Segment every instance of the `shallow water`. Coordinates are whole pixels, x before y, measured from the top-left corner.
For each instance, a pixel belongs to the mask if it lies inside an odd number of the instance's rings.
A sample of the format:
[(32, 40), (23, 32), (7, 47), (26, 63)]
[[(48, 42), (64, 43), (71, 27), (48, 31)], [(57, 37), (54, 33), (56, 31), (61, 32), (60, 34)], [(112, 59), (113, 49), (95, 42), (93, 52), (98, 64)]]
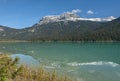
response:
[(120, 43), (116, 42), (97, 43), (90, 43), (92, 42), (82, 43), (64, 42), (48, 42), (44, 43), (40, 42), (38, 43), (1, 43), (0, 46), (0, 52), (9, 53), (13, 55), (14, 57), (17, 56), (21, 58), (21, 63), (24, 63), (28, 65), (37, 67), (37, 65), (45, 65), (43, 66), (47, 69), (55, 69), (59, 72), (64, 73), (66, 73), (71, 76), (76, 77), (78, 81), (119, 81), (120, 79)]

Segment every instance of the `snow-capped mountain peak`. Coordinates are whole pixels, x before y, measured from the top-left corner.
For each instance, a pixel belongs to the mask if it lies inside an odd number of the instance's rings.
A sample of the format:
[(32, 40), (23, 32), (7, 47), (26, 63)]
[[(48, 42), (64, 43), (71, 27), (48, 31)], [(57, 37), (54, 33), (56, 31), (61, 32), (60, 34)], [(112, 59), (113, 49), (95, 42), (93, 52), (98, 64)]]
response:
[(41, 19), (38, 24), (40, 24), (52, 22), (57, 22), (62, 21), (75, 19), (80, 17), (76, 14), (70, 13), (64, 13), (60, 15), (56, 15), (46, 16)]
[(76, 21), (80, 20), (85, 21), (89, 21), (102, 22), (113, 21), (111, 20), (117, 19), (113, 16), (112, 16), (104, 18), (82, 18), (77, 15), (77, 13), (71, 13), (67, 12), (65, 13), (64, 13), (60, 15), (52, 15), (43, 17), (38, 23), (39, 25), (44, 24), (56, 22), (65, 21)]

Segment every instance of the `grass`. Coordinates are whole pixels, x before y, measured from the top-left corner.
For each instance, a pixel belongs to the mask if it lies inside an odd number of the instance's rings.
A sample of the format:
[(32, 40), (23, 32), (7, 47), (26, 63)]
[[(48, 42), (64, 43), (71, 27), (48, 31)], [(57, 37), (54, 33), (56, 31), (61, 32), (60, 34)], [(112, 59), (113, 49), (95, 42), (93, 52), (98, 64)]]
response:
[(74, 81), (67, 76), (63, 76), (57, 75), (55, 71), (49, 72), (50, 71), (45, 71), (42, 67), (38, 69), (36, 69), (36, 70), (23, 65), (19, 65), (18, 67), (18, 64), (19, 58), (14, 58), (16, 59), (11, 58), (9, 55), (5, 54), (0, 54), (0, 81)]

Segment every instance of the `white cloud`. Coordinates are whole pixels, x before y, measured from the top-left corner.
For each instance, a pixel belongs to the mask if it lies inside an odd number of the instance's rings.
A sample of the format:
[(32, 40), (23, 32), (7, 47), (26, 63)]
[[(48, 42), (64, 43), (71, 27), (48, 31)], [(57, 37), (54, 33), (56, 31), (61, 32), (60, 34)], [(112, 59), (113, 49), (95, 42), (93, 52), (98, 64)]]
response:
[(90, 21), (103, 22), (111, 21), (117, 18), (113, 16), (109, 16), (111, 17), (101, 18), (77, 18), (77, 20), (81, 20)]
[(93, 14), (95, 13), (91, 10), (89, 10), (88, 9), (87, 14)]
[(75, 9), (73, 10), (70, 12), (71, 11), (65, 12), (64, 13), (70, 14), (74, 14), (81, 13), (83, 11), (79, 9)]
[(110, 16), (110, 17), (105, 18), (109, 21), (116, 19), (114, 16)]
[(71, 13), (81, 13), (83, 11), (79, 9), (75, 9), (71, 11), (73, 12)]

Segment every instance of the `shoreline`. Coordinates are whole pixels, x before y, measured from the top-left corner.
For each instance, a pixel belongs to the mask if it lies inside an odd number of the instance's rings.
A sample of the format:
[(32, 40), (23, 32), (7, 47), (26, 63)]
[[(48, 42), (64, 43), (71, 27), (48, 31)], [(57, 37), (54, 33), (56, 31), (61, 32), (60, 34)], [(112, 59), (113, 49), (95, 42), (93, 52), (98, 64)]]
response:
[(68, 42), (77, 43), (84, 43), (88, 42), (93, 43), (98, 43), (96, 42), (100, 43), (98, 42), (103, 43), (105, 42), (106, 43), (118, 42), (119, 44), (120, 41), (41, 41), (43, 40), (38, 41), (34, 41), (22, 40), (0, 40), (0, 43), (24, 43), (31, 42), (29, 43), (39, 42), (43, 42), (47, 43), (52, 42), (66, 42), (70, 43)]
[(0, 43), (15, 43), (24, 42), (22, 43), (26, 42), (30, 42), (32, 41), (20, 40), (0, 40)]

